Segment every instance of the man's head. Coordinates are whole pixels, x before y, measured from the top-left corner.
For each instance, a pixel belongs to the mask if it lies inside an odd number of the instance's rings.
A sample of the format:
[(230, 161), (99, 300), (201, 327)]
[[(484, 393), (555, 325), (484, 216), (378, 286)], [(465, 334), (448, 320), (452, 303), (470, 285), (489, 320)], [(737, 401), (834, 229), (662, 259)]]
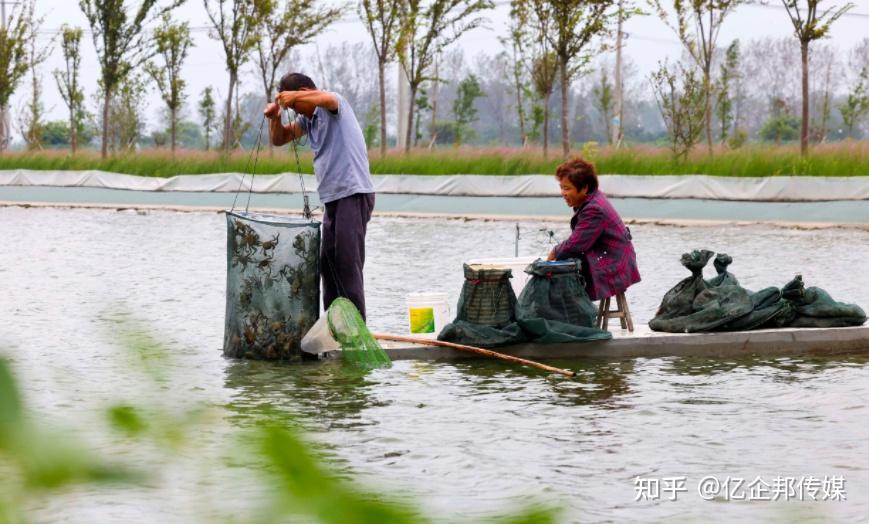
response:
[(282, 77), (279, 82), (279, 91), (296, 91), (305, 89), (316, 90), (317, 88), (311, 78), (301, 73), (292, 72)]
[[(295, 91), (316, 90), (317, 88), (311, 78), (301, 73), (289, 73), (281, 78), (278, 87), (279, 92), (288, 91)], [(310, 118), (316, 109), (316, 105), (303, 101), (298, 101), (293, 103), (291, 109)]]

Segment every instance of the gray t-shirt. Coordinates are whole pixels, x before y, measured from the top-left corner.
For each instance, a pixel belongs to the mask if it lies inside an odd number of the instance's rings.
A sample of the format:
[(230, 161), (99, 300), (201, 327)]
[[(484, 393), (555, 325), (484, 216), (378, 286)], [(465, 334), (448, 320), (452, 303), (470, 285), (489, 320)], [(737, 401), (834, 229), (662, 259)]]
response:
[(311, 119), (299, 114), (296, 121), (307, 134), (310, 145), (314, 153), (314, 170), (317, 181), (320, 201), (325, 204), (358, 193), (373, 193), (374, 189), (370, 173), (366, 146), (361, 128), (349, 103), (340, 94), (332, 93), (338, 98), (339, 106), (336, 114), (325, 108), (317, 106)]

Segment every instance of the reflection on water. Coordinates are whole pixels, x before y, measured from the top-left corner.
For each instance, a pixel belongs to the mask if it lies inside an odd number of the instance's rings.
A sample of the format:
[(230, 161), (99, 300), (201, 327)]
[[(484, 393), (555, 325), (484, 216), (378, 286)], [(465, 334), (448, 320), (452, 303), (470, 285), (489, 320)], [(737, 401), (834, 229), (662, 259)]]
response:
[[(224, 359), (221, 354), (225, 283), (225, 223), (221, 215), (0, 208), (0, 222), (7, 233), (0, 254), (0, 343), (21, 376), (28, 402), (39, 412), (76, 422), (123, 395), (141, 395), (143, 405), (198, 401), (219, 407), (224, 425), (201, 437), (210, 446), (221, 446), (227, 428), (246, 428), (263, 420), (303, 425), (342, 470), (389, 493), (407, 493), (438, 514), (474, 517), (507, 507), (525, 496), (566, 506), (565, 521), (704, 520), (785, 520), (854, 521), (869, 513), (869, 358), (860, 356), (795, 358), (575, 360), (552, 363), (578, 371), (575, 380), (493, 361), (429, 362), (397, 361), (392, 368), (367, 372), (346, 369), (337, 361), (291, 365)], [(665, 291), (686, 276), (678, 255), (699, 246), (727, 252), (735, 259), (731, 269), (747, 288), (785, 283), (797, 271), (841, 300), (866, 304), (869, 272), (860, 270), (869, 256), (866, 233), (855, 231), (796, 231), (757, 227), (677, 228), (634, 226), (633, 232), (644, 281), (628, 294), (637, 323), (649, 320)], [(455, 304), (462, 283), (461, 262), (473, 258), (512, 256), (515, 228), (502, 222), (375, 219), (370, 223), (366, 283), (372, 328), (380, 331), (405, 332), (405, 295), (421, 291), (447, 291)], [(847, 477), (848, 502), (808, 505), (709, 503), (690, 493), (677, 502), (635, 503), (635, 476), (685, 476), (693, 484), (704, 476), (837, 475)], [(82, 514), (60, 502), (59, 516), (78, 521), (190, 521), (214, 500), (230, 505), (238, 498), (237, 467), (209, 464), (207, 488), (168, 482), (139, 497), (124, 492), (76, 494), (76, 502), (97, 508)], [(120, 365), (109, 334), (115, 327), (106, 305), (124, 301), (132, 315), (174, 349), (169, 377), (159, 390), (137, 387), (143, 374)], [(546, 253), (547, 240), (522, 237), (521, 256)], [(256, 492), (242, 491), (247, 503), (256, 507)], [(521, 230), (534, 231), (542, 225), (527, 221)], [(177, 505), (179, 493), (195, 503)]]
[(230, 418), (234, 424), (242, 426), (264, 421), (277, 422), (296, 420), (309, 423), (323, 430), (338, 428), (353, 427), (359, 424), (359, 414), (366, 408), (375, 405), (369, 393), (378, 383), (370, 378), (372, 372), (341, 365), (340, 360), (289, 364), (229, 359), (226, 366), (224, 387), (231, 392), (231, 400), (225, 407), (234, 414)]

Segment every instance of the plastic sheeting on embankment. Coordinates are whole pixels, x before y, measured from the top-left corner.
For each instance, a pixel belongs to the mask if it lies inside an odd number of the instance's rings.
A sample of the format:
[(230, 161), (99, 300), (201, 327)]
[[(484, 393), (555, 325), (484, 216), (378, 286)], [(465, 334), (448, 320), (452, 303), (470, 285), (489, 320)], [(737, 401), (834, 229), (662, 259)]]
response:
[[(605, 175), (600, 178), (602, 190), (614, 198), (686, 199), (787, 202), (869, 200), (869, 177), (805, 177), (787, 176), (765, 177), (718, 177), (703, 175)], [(145, 191), (230, 192), (249, 190), (251, 177), (236, 173), (201, 175), (183, 175), (167, 178), (145, 177), (97, 171), (40, 171), (19, 169), (0, 172), (0, 186), (34, 186), (85, 187)], [(559, 197), (559, 187), (549, 175), (521, 175), (511, 176), (487, 175), (373, 175), (375, 190), (381, 194), (399, 194), (449, 196)], [(301, 193), (298, 175), (293, 172), (279, 175), (257, 175), (253, 180), (253, 193)], [(318, 186), (313, 175), (304, 175), (305, 188), (311, 192)]]

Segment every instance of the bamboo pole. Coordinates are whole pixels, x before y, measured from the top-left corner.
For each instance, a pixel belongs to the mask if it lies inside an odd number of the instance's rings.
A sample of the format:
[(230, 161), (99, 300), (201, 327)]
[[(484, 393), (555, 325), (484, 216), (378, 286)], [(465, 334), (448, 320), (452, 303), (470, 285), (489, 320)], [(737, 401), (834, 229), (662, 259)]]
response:
[(477, 347), (436, 340), (372, 332), (372, 336), (376, 339), (400, 342), (406, 342), (420, 345), (444, 347), (461, 351), (472, 353), (513, 363), (532, 367), (554, 373), (558, 373), (570, 377), (575, 377), (575, 372), (565, 369), (550, 366), (537, 362)]

